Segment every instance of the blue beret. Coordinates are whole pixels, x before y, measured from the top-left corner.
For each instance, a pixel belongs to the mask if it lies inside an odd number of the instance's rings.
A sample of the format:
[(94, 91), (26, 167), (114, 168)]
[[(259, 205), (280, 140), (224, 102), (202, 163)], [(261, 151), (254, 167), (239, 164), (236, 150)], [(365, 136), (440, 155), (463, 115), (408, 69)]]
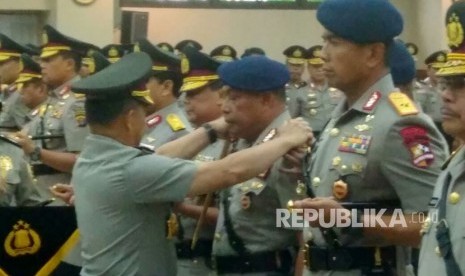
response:
[(397, 9), (387, 0), (325, 0), (319, 7), (317, 13), (317, 19), (326, 29), (336, 35), (353, 42), (358, 43), (388, 42), (401, 33), (403, 28), (403, 20), (401, 15)]
[(248, 56), (236, 61), (222, 64), (218, 69), (218, 73), (223, 83), (233, 88), (253, 92), (262, 92), (284, 88), (285, 84), (290, 80), (289, 72), (285, 65), (276, 61), (270, 59), (264, 56)]
[(403, 42), (397, 39), (394, 44), (392, 44), (389, 54), (389, 63), (390, 65), (392, 78), (395, 85), (402, 85), (410, 83), (415, 77), (416, 69), (414, 60), (412, 56)]

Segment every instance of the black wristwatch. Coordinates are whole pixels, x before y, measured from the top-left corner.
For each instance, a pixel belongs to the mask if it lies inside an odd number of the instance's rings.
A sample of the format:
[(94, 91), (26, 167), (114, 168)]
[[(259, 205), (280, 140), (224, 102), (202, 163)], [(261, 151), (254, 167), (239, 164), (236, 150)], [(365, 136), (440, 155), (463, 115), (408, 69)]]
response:
[(33, 151), (29, 156), (31, 161), (40, 161), (41, 157), (41, 148), (38, 146), (36, 146)]
[(206, 123), (201, 126), (207, 131), (207, 133), (208, 137), (211, 144), (216, 142), (218, 138), (217, 132), (213, 128), (210, 124)]

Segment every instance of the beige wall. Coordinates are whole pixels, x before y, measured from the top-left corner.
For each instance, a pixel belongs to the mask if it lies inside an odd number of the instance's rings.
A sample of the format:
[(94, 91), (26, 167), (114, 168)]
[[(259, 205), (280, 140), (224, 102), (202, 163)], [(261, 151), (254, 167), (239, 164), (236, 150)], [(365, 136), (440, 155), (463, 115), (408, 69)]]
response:
[(78, 5), (72, 0), (0, 0), (0, 17), (2, 12), (7, 12), (40, 11), (44, 22), (49, 23), (63, 33), (82, 40), (93, 43), (99, 46), (103, 46), (113, 42), (113, 34), (114, 0), (97, 0), (92, 5), (86, 6)]
[[(316, 12), (312, 10), (257, 10), (191, 9), (153, 8), (144, 9), (138, 8), (125, 8), (125, 10), (145, 11), (149, 12), (149, 19), (148, 38), (153, 42), (160, 42), (164, 41), (174, 44), (182, 39), (191, 38), (198, 40), (204, 47), (204, 51), (208, 52), (216, 46), (222, 44), (231, 44), (241, 54), (246, 47), (255, 46), (263, 47), (271, 57), (279, 60), (283, 59), (282, 50), (293, 44), (300, 44), (306, 47), (316, 44), (321, 43), (322, 28), (316, 19)], [(445, 40), (443, 19), (450, 0), (392, 0), (393, 4), (400, 10), (405, 20), (404, 32), (399, 37), (406, 42), (413, 42), (419, 45), (420, 51), (418, 58), (419, 67), (423, 66), (422, 62), (425, 56), (434, 51), (445, 47)]]

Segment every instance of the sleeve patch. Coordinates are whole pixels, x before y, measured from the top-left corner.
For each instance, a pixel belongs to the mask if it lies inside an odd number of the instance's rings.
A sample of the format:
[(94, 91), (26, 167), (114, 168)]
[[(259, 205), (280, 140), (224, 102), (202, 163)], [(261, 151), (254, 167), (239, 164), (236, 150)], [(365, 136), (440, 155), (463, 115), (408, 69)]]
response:
[(434, 154), (430, 147), (430, 141), (426, 129), (416, 126), (412, 126), (410, 127), (404, 127), (400, 132), (401, 137), (402, 135), (404, 145), (406, 146), (411, 156), (411, 160), (413, 165), (419, 168), (427, 168), (433, 163), (434, 159)]

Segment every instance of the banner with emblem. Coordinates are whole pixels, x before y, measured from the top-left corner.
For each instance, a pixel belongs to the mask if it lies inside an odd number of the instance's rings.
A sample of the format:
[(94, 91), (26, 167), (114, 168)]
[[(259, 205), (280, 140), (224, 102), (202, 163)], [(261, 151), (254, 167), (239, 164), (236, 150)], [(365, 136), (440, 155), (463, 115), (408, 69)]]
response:
[(61, 261), (75, 245), (79, 238), (76, 219), (75, 212), (73, 207), (0, 207), (0, 237), (1, 241), (0, 260), (0, 276), (9, 275), (50, 275), (55, 269)]

